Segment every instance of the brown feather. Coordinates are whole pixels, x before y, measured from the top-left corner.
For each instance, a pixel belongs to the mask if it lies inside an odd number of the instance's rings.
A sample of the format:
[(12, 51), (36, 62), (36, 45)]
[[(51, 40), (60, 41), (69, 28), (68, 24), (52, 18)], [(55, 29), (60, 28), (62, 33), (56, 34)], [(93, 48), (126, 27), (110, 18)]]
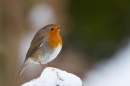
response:
[(31, 56), (38, 50), (40, 45), (42, 44), (42, 40), (38, 40), (40, 41), (35, 44), (36, 45), (31, 45), (26, 55), (26, 59), (25, 60), (27, 60), (27, 58)]

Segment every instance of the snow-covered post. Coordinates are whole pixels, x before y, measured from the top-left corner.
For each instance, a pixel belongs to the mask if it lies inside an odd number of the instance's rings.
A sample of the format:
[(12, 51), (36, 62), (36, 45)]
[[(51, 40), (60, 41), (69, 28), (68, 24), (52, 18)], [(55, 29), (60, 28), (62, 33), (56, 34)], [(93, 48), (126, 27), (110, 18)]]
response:
[(80, 78), (73, 74), (69, 73), (68, 73), (65, 71), (55, 68), (51, 67), (46, 67), (48, 68), (45, 68), (41, 74), (41, 76), (39, 78), (31, 80), (31, 81), (24, 84), (21, 86), (84, 86)]

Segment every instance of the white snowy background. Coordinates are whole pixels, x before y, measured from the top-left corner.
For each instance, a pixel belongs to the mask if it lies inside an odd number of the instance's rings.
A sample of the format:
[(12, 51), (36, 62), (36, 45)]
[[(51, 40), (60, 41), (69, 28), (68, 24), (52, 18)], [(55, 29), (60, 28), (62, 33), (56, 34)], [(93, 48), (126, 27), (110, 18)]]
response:
[(84, 79), (84, 82), (85, 86), (130, 86), (130, 40), (128, 44), (129, 45), (127, 45), (122, 49), (120, 50), (113, 56), (112, 57), (110, 60), (100, 62), (87, 74), (86, 75)]

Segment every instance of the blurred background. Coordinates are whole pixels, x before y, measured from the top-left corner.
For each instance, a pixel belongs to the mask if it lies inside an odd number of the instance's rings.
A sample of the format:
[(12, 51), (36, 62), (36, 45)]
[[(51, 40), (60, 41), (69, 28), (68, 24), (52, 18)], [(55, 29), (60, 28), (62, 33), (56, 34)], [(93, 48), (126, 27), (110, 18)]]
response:
[(82, 79), (85, 86), (130, 86), (130, 0), (94, 0), (96, 1), (90, 0), (0, 0), (0, 86), (19, 86), (26, 82), (27, 82), (35, 78), (39, 77), (43, 69), (40, 65), (33, 64), (29, 64), (21, 76), (15, 76), (15, 74), (20, 66), (21, 66), (25, 58), (26, 53), (29, 47), (31, 41), (34, 35), (39, 29), (48, 24), (54, 23), (63, 26), (64, 29), (61, 30), (61, 35), (63, 39), (63, 46), (62, 50), (56, 59), (51, 62), (50, 64), (65, 71), (70, 72), (78, 76)]

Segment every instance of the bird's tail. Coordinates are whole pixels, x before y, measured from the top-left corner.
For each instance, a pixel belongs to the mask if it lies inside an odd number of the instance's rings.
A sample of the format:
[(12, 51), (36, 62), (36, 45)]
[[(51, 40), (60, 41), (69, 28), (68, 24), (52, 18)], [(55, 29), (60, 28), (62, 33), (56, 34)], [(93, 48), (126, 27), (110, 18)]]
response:
[(27, 59), (19, 69), (15, 75), (19, 75), (20, 76), (24, 70), (26, 66), (30, 63), (29, 59)]

